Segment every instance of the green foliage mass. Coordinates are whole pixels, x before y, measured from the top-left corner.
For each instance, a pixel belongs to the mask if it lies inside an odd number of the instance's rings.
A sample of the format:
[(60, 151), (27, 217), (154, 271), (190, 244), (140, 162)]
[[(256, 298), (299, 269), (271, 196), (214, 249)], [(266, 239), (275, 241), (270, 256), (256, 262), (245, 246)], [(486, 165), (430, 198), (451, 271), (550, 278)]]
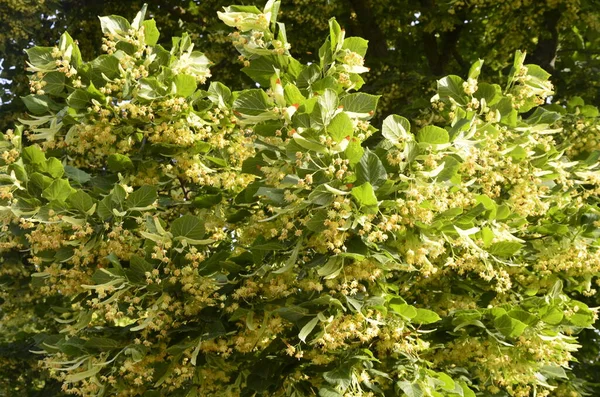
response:
[[(30, 93), (21, 98), (29, 113), (0, 139), (0, 386), (12, 396), (417, 396), (579, 396), (594, 388), (571, 370), (580, 341), (589, 340), (598, 311), (584, 302), (593, 300), (600, 270), (598, 193), (600, 189), (598, 112), (584, 92), (564, 104), (548, 104), (555, 90), (542, 66), (525, 63), (525, 54), (518, 50), (505, 80), (482, 80), (483, 60), (476, 59), (463, 75), (436, 76), (437, 90), (410, 120), (398, 115), (375, 118), (380, 97), (365, 83), (367, 40), (347, 34), (334, 18), (323, 24), (291, 13), (290, 18), (324, 33), (313, 55), (293, 56), (296, 34), (279, 20), (280, 2), (271, 0), (264, 6), (227, 6), (218, 14), (244, 66), (223, 83), (212, 77), (222, 64), (195, 45), (220, 41), (182, 32), (178, 37), (165, 36), (143, 8), (132, 21), (114, 15), (99, 18), (103, 38), (94, 42), (104, 53), (91, 60), (67, 32), (55, 45), (27, 49)], [(449, 31), (456, 13), (493, 6), (490, 2), (447, 2), (436, 9), (448, 24), (429, 25), (427, 12), (420, 15), (424, 32)], [(493, 67), (501, 70), (505, 53), (489, 56)], [(594, 359), (594, 349), (587, 348), (583, 363)], [(372, 4), (372, 16), (386, 11)], [(198, 5), (190, 4), (189, 13), (200, 13)]]

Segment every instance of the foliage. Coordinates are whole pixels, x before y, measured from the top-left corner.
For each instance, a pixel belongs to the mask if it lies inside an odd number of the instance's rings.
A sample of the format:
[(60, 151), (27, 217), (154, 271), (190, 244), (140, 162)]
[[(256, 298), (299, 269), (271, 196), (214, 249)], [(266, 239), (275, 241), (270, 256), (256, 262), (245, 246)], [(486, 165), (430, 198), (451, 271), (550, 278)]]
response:
[[(486, 58), (486, 67), (491, 71), (483, 76), (486, 82), (500, 83), (510, 66), (508, 61), (516, 50), (527, 51), (532, 61), (553, 73), (553, 82), (557, 88), (554, 97), (564, 99), (576, 95), (593, 105), (598, 106), (597, 98), (600, 66), (600, 7), (597, 0), (514, 0), (499, 2), (495, 0), (289, 0), (283, 3), (281, 18), (294, 40), (293, 55), (303, 62), (310, 61), (323, 37), (328, 33), (328, 19), (334, 15), (345, 28), (348, 35), (366, 37), (370, 44), (366, 93), (383, 94), (375, 117), (379, 123), (390, 113), (399, 112), (412, 117), (425, 107), (436, 80), (447, 74), (466, 75), (469, 66), (479, 58)], [(40, 46), (54, 45), (57, 35), (49, 35), (48, 30), (68, 31), (77, 39), (84, 58), (89, 59), (99, 55), (100, 27), (96, 16), (112, 14), (134, 16), (137, 11), (138, 3), (115, 0), (96, 2), (76, 0), (7, 0), (0, 4), (0, 25), (7, 28), (0, 32), (0, 47), (3, 59), (0, 84), (3, 88), (0, 110), (0, 128), (5, 129), (24, 109), (23, 104), (13, 97), (28, 95), (28, 88), (24, 70), (26, 57), (22, 49), (33, 43)], [(239, 65), (235, 51), (228, 43), (226, 26), (217, 18), (215, 11), (229, 4), (222, 0), (193, 0), (175, 3), (169, 0), (149, 0), (149, 5), (163, 33), (160, 43), (168, 46), (170, 38), (188, 31), (196, 44), (215, 64), (213, 74), (217, 80), (238, 88), (250, 88), (251, 80), (238, 73)], [(247, 0), (246, 4), (263, 3)]]
[[(228, 6), (217, 16), (233, 29), (232, 42), (244, 61), (242, 72), (258, 85), (238, 91), (211, 79), (210, 62), (185, 32), (163, 47), (154, 19), (145, 20), (145, 7), (132, 22), (116, 15), (101, 18), (104, 54), (85, 62), (76, 42), (65, 32), (56, 46), (27, 49), (33, 93), (22, 99), (31, 114), (1, 139), (0, 194), (2, 273), (0, 340), (5, 350), (18, 349), (0, 366), (0, 380), (13, 395), (58, 395), (57, 382), (65, 394), (140, 396), (476, 396), (582, 395), (585, 387), (569, 371), (580, 330), (591, 329), (597, 312), (575, 296), (593, 295), (600, 266), (598, 247), (598, 151), (577, 144), (597, 133), (597, 109), (576, 98), (565, 107), (545, 104), (553, 89), (543, 68), (524, 64), (525, 53), (518, 52), (504, 86), (479, 81), (483, 60), (475, 61), (465, 80), (455, 74), (440, 78), (430, 107), (412, 121), (392, 114), (375, 127), (371, 123), (380, 96), (361, 92), (367, 41), (347, 36), (335, 20), (328, 21), (328, 36), (310, 63), (292, 57), (284, 23), (278, 22), (279, 2), (270, 0), (263, 10), (252, 6)], [(16, 368), (26, 368), (20, 378), (13, 377)], [(363, 144), (374, 135), (378, 144)]]

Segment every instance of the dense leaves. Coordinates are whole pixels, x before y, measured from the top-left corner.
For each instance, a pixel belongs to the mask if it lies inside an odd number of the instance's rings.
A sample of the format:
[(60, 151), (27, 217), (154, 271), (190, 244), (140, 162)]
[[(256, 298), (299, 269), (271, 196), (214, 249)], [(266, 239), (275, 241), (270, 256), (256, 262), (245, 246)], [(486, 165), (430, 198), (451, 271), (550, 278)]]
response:
[[(1, 262), (1, 346), (35, 352), (35, 357), (4, 353), (0, 379), (14, 395), (59, 395), (58, 382), (63, 393), (87, 396), (131, 395), (208, 396), (479, 396), (579, 395), (587, 389), (569, 370), (581, 330), (590, 329), (598, 314), (582, 300), (594, 294), (599, 271), (597, 194), (600, 190), (596, 146), (579, 145), (596, 132), (598, 111), (578, 97), (565, 105), (545, 105), (553, 89), (542, 67), (524, 64), (525, 54), (518, 51), (506, 84), (478, 83), (483, 60), (476, 61), (465, 79), (453, 75), (441, 78), (430, 105), (412, 120), (391, 114), (377, 128), (371, 124), (380, 97), (362, 92), (366, 40), (347, 36), (335, 19), (328, 20), (328, 34), (316, 56), (306, 64), (292, 56), (284, 24), (278, 22), (279, 1), (269, 1), (264, 8), (230, 5), (217, 15), (234, 30), (230, 38), (246, 63), (243, 72), (259, 85), (243, 90), (211, 80), (211, 62), (185, 33), (163, 47), (154, 20), (145, 20), (145, 7), (131, 22), (119, 16), (101, 17), (104, 55), (85, 62), (76, 43), (66, 32), (55, 47), (35, 47), (28, 51), (31, 84), (51, 88), (25, 98), (30, 115), (2, 136), (0, 168)], [(26, 367), (22, 377), (15, 379), (14, 369)]]

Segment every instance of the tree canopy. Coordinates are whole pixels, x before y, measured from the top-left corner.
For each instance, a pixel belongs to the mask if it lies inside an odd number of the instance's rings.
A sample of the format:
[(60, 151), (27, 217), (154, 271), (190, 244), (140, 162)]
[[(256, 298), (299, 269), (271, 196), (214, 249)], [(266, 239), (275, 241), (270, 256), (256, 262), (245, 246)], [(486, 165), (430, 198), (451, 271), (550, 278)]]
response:
[[(596, 92), (598, 10), (593, 2), (461, 1), (434, 2), (270, 1), (265, 5), (230, 5), (219, 2), (153, 2), (139, 11), (127, 2), (102, 2), (99, 6), (67, 1), (37, 3), (9, 2), (2, 5), (31, 23), (6, 25), (17, 34), (5, 37), (3, 122), (14, 125), (0, 136), (0, 386), (12, 396), (415, 396), (581, 396), (597, 390), (596, 293), (600, 268), (600, 173), (600, 136)], [(66, 27), (71, 33), (47, 34)], [(17, 47), (27, 48), (22, 62)]]
[[(295, 38), (291, 53), (301, 61), (310, 61), (327, 33), (329, 18), (335, 17), (350, 36), (361, 36), (369, 41), (368, 67), (372, 70), (366, 77), (365, 92), (383, 95), (377, 115), (378, 120), (391, 113), (398, 112), (413, 117), (426, 104), (437, 79), (447, 74), (465, 75), (472, 63), (479, 59), (485, 59), (486, 81), (499, 83), (508, 71), (514, 51), (527, 51), (531, 62), (552, 73), (556, 100), (580, 96), (586, 103), (598, 106), (598, 97), (600, 74), (600, 2), (596, 0), (464, 0), (288, 0), (283, 3), (281, 19), (291, 37)], [(51, 30), (56, 32), (67, 31), (75, 38), (84, 57), (90, 59), (100, 54), (101, 31), (97, 16), (114, 14), (132, 17), (138, 11), (136, 2), (109, 0), (93, 2), (77, 0), (51, 0), (39, 1), (14, 0), (0, 4), (0, 25), (7, 28), (0, 32), (0, 45), (3, 61), (2, 79), (3, 91), (2, 101), (11, 103), (0, 106), (0, 120), (4, 120), (4, 128), (24, 109), (22, 103), (13, 98), (29, 94), (29, 88), (25, 73), (26, 59), (23, 50), (32, 44), (46, 46), (56, 44), (56, 35), (48, 34)], [(178, 3), (168, 0), (150, 0), (149, 11), (161, 28), (160, 44), (168, 44), (171, 37), (189, 32), (197, 48), (206, 54), (215, 65), (212, 72), (216, 80), (242, 87), (252, 85), (251, 79), (239, 73), (240, 63), (226, 36), (230, 33), (216, 15), (216, 11), (230, 4), (223, 0), (191, 1)]]

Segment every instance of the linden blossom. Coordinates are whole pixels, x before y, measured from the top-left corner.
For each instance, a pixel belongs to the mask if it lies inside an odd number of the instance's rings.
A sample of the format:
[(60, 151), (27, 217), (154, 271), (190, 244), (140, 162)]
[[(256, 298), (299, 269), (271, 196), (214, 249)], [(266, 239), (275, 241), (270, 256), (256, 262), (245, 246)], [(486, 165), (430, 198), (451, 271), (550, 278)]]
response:
[[(218, 14), (227, 25), (239, 29), (231, 38), (246, 63), (244, 73), (259, 84), (238, 92), (216, 81), (200, 87), (210, 76), (210, 60), (196, 50), (190, 35), (174, 38), (171, 51), (157, 44), (158, 31), (143, 9), (131, 23), (119, 16), (102, 17), (105, 54), (89, 62), (81, 60), (76, 42), (64, 34), (57, 48), (30, 48), (32, 94), (25, 102), (33, 115), (0, 138), (0, 243), (2, 286), (0, 302), (2, 337), (12, 343), (25, 334), (34, 336), (37, 356), (32, 368), (61, 383), (64, 393), (80, 395), (294, 396), (475, 395), (475, 391), (521, 396), (577, 389), (566, 374), (577, 346), (577, 333), (595, 322), (598, 313), (575, 297), (594, 294), (593, 282), (600, 273), (596, 198), (600, 190), (598, 156), (572, 157), (585, 147), (550, 133), (564, 128), (577, 137), (594, 132), (594, 110), (575, 100), (565, 116), (555, 107), (539, 107), (553, 92), (546, 73), (534, 65), (524, 65), (524, 54), (518, 52), (505, 88), (478, 79), (484, 62), (476, 61), (465, 80), (458, 76), (442, 77), (430, 105), (412, 121), (394, 114), (383, 120), (380, 135), (373, 119), (380, 96), (359, 92), (367, 40), (349, 37), (333, 19), (318, 58), (304, 65), (290, 54), (284, 25), (277, 22), (279, 2), (270, 0), (262, 11), (254, 6), (233, 6)], [(12, 362), (1, 362), (0, 369), (11, 368)]]

